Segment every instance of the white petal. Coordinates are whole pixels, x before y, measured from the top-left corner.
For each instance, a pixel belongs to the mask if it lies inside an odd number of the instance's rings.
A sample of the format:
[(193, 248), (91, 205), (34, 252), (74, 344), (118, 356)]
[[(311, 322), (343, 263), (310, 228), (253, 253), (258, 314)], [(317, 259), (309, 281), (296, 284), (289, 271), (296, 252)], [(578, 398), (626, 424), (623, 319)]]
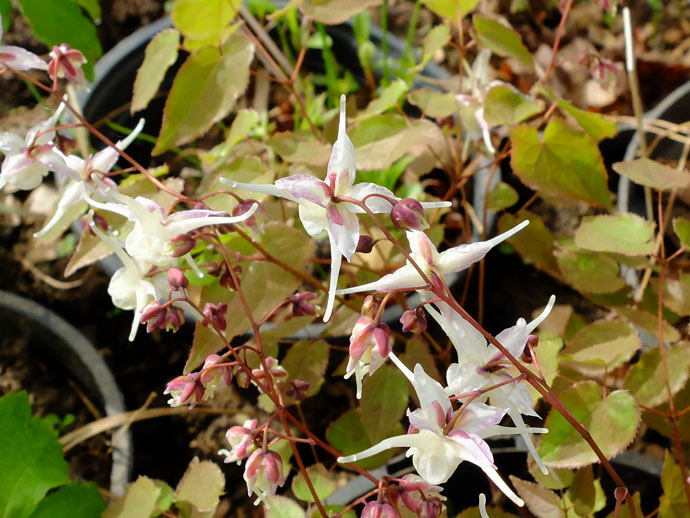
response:
[(326, 207), (330, 201), (330, 188), (322, 181), (315, 177), (303, 174), (296, 174), (277, 180), (275, 184), (277, 188), (290, 192), (295, 199), (300, 200), (306, 200), (321, 206)]
[(333, 309), (335, 296), (337, 292), (337, 285), (342, 258), (341, 254), (338, 250), (333, 237), (329, 234), (331, 253), (331, 270), (330, 275), (328, 296), (326, 308), (324, 315), (323, 321), (327, 322), (330, 318)]
[(342, 204), (331, 204), (329, 209), (337, 212), (342, 220), (341, 224), (336, 223), (327, 211), (328, 230), (330, 235), (335, 243), (338, 250), (349, 262), (352, 256), (355, 252), (359, 241), (359, 223), (356, 215), (351, 212)]
[(382, 291), (390, 289), (407, 288), (419, 287), (425, 283), (415, 268), (411, 265), (406, 265), (395, 271), (386, 275), (378, 280), (367, 284), (355, 287), (339, 290), (336, 293), (340, 295), (355, 293), (366, 291)]
[[(399, 199), (388, 189), (373, 183), (364, 182), (354, 185), (345, 195), (361, 201), (367, 196), (371, 194), (381, 194), (397, 200)], [(390, 202), (378, 196), (372, 196), (366, 200), (367, 207), (375, 213), (390, 213), (393, 207)], [(364, 212), (364, 210), (354, 205), (349, 205), (352, 211), (360, 213)]]
[(305, 229), (309, 235), (313, 237), (317, 235), (327, 228), (328, 224), (327, 222), (326, 209), (313, 203), (305, 202), (299, 204), (298, 209), (299, 213), (299, 217)]
[(542, 312), (533, 320), (527, 325), (527, 332), (531, 333), (547, 318), (551, 311), (554, 306), (556, 300), (555, 295), (551, 295), (549, 300), (546, 306)]
[(441, 384), (426, 373), (420, 364), (416, 364), (414, 368), (414, 377), (413, 384), (416, 392), (419, 399), (421, 408), (430, 416), (436, 414), (433, 406), (433, 402), (440, 404), (444, 414), (453, 407), (444, 389)]
[(220, 178), (220, 182), (231, 187), (246, 191), (271, 195), (284, 198), (295, 202), (299, 201), (288, 191), (280, 188), (272, 184), (250, 184), (237, 182), (228, 178)]

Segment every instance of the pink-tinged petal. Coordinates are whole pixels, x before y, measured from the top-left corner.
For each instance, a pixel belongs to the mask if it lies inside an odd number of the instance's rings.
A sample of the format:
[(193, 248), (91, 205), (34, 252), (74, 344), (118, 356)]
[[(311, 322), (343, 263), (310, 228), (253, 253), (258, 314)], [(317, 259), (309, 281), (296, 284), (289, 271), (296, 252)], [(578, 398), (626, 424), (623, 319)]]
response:
[(336, 291), (338, 295), (342, 295), (368, 291), (382, 291), (391, 289), (410, 288), (421, 286), (425, 283), (418, 272), (413, 266), (408, 264), (393, 272), (384, 276), (378, 280), (364, 285), (340, 290)]
[(315, 177), (302, 174), (297, 174), (280, 179), (275, 182), (277, 188), (290, 192), (298, 201), (305, 200), (319, 205), (325, 207), (329, 204), (331, 196), (331, 190), (324, 182)]
[(443, 274), (454, 273), (465, 269), (474, 263), (480, 260), (496, 245), (511, 237), (529, 224), (528, 220), (522, 222), (506, 232), (487, 241), (467, 244), (458, 246), (447, 250), (441, 253), (438, 262), (439, 268)]
[(450, 365), (447, 370), (446, 375), (447, 386), (446, 391), (448, 394), (457, 395), (466, 394), (480, 389), (486, 385), (486, 378), (478, 372), (477, 364), (473, 362), (469, 363), (464, 362), (462, 363), (455, 363)]
[(479, 434), (484, 430), (495, 425), (499, 424), (508, 411), (506, 408), (499, 408), (479, 402), (472, 402), (464, 411), (456, 424), (455, 428), (459, 429), (469, 434)]
[[(116, 163), (120, 155), (117, 150), (111, 147), (107, 147), (102, 150), (94, 154), (91, 160), (91, 166), (93, 170), (103, 173), (109, 172)], [(128, 136), (114, 144), (120, 150), (125, 150), (136, 138), (143, 128), (145, 122), (142, 117)]]
[(406, 232), (412, 255), (417, 262), (421, 262), (420, 266), (427, 265), (434, 265), (441, 258), (435, 246), (424, 232), (415, 230), (410, 230)]
[(346, 195), (350, 190), (354, 182), (356, 170), (354, 147), (346, 133), (346, 100), (344, 95), (342, 95), (340, 101), (339, 125), (338, 136), (333, 148), (332, 153), (327, 166), (327, 181), (331, 182), (336, 195)]
[(521, 318), (517, 321), (516, 325), (504, 330), (496, 336), (497, 341), (503, 345), (513, 356), (519, 358), (523, 352), (529, 335), (525, 319)]
[(47, 148), (46, 150), (34, 155), (36, 160), (53, 172), (64, 175), (73, 179), (76, 181), (81, 181), (81, 178), (78, 172), (69, 167), (61, 156), (51, 148)]
[(16, 70), (28, 70), (32, 69), (45, 70), (48, 68), (48, 64), (36, 55), (20, 47), (12, 46), (0, 46), (0, 64), (3, 64)]
[(331, 204), (329, 208), (334, 207), (339, 217), (334, 219), (332, 211), (327, 213), (328, 229), (329, 235), (331, 235), (339, 252), (350, 262), (352, 256), (356, 251), (359, 238), (359, 223), (356, 215), (351, 212), (341, 204)]
[(305, 202), (298, 205), (298, 211), (300, 219), (307, 233), (313, 237), (317, 235), (327, 228), (328, 224), (327, 220), (326, 209), (313, 203)]
[(435, 415), (434, 402), (440, 404), (444, 416), (452, 406), (444, 389), (441, 384), (426, 373), (420, 364), (416, 364), (414, 368), (414, 379), (413, 384), (417, 395), (419, 399), (421, 408), (426, 412), (429, 417)]
[[(343, 195), (362, 201), (367, 196), (371, 194), (380, 194), (391, 198), (395, 200), (400, 200), (390, 190), (373, 183), (363, 182), (352, 186), (348, 193)], [(391, 213), (392, 207), (390, 202), (378, 196), (372, 196), (366, 200), (367, 207), (375, 213)], [(362, 208), (352, 205), (347, 206), (354, 212), (360, 213), (364, 212)]]
[(344, 225), (344, 219), (338, 208), (335, 204), (329, 204), (327, 208), (327, 217), (334, 225), (338, 225), (340, 226)]
[(342, 258), (341, 254), (338, 250), (333, 236), (329, 234), (331, 253), (331, 268), (329, 284), (329, 289), (326, 308), (324, 314), (323, 321), (326, 322), (329, 320), (333, 310), (335, 295), (336, 295), (337, 285)]
[(172, 217), (188, 211), (180, 211), (174, 214), (169, 218), (165, 225), (167, 229), (175, 234), (185, 234), (198, 228), (211, 225), (232, 224), (243, 222), (249, 218), (255, 213), (259, 206), (258, 204), (253, 204), (249, 209), (239, 216), (200, 216), (185, 215), (174, 218)]
[[(425, 441), (421, 434), (425, 432), (420, 432), (420, 434), (408, 434), (396, 436), (388, 438), (373, 446), (356, 454), (340, 457), (336, 460), (340, 463), (348, 463), (353, 462), (370, 457), (388, 449), (400, 447), (403, 448), (418, 448), (423, 447)], [(435, 437), (439, 437), (432, 432), (427, 432)]]

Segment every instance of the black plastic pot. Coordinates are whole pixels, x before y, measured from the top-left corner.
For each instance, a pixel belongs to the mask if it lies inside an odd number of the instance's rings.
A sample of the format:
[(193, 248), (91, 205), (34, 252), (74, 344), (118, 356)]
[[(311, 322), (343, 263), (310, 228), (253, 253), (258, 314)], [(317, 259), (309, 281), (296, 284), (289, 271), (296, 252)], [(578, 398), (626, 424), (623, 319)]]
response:
[[(112, 373), (106, 363), (90, 342), (75, 328), (52, 311), (30, 300), (6, 291), (0, 290), (0, 328), (5, 339), (10, 338), (25, 340), (32, 351), (48, 356), (69, 372), (88, 392), (98, 396), (102, 408), (108, 416), (125, 413), (124, 399)], [(128, 482), (132, 464), (132, 448), (130, 432), (120, 433), (116, 431), (112, 439), (112, 466), (110, 478), (110, 492), (118, 496), (124, 492), (124, 485)]]

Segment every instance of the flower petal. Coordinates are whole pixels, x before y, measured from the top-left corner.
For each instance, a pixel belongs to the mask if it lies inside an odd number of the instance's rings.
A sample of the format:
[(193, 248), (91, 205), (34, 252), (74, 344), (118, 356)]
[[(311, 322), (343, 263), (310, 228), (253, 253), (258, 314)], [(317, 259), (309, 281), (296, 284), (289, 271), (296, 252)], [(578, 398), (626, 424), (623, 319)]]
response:
[(339, 290), (336, 293), (340, 295), (356, 293), (366, 291), (382, 291), (390, 289), (411, 288), (424, 285), (424, 282), (418, 272), (413, 266), (408, 264), (391, 273), (384, 276), (378, 280), (370, 283), (355, 287)]
[(44, 70), (48, 69), (48, 64), (35, 54), (17, 46), (0, 46), (0, 63), (20, 71), (33, 69)]
[(342, 258), (341, 254), (338, 249), (333, 236), (329, 233), (331, 252), (331, 268), (329, 284), (329, 288), (326, 308), (324, 314), (323, 321), (326, 322), (329, 320), (333, 310), (335, 296), (337, 292), (337, 285)]
[(315, 177), (303, 174), (296, 174), (277, 180), (275, 184), (277, 188), (290, 192), (297, 201), (306, 200), (318, 205), (325, 207), (329, 204), (331, 192), (327, 184)]
[(331, 204), (327, 213), (328, 231), (339, 252), (349, 261), (356, 250), (359, 239), (359, 222), (356, 215), (351, 212), (342, 204)]

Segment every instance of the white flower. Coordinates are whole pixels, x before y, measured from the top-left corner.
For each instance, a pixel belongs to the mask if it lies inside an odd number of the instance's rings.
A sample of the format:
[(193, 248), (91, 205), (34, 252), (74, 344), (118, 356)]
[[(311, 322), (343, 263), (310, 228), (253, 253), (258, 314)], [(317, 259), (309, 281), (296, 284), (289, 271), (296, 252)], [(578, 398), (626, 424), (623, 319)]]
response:
[[(33, 237), (38, 238), (47, 234), (61, 222), (73, 221), (86, 211), (89, 205), (84, 201), (88, 189), (100, 194), (85, 182), (93, 172), (104, 174), (109, 172), (118, 160), (119, 154), (117, 150), (109, 146), (85, 159), (74, 155), (63, 157), (66, 166), (74, 172), (77, 179), (69, 180), (60, 199), (55, 213), (47, 224), (40, 231), (35, 233)], [(126, 138), (116, 143), (115, 147), (120, 150), (126, 149), (142, 130), (144, 125), (144, 119), (140, 119), (138, 124)]]
[[(15, 46), (3, 45), (0, 48), (0, 63), (7, 66), (20, 71), (32, 69), (45, 70), (48, 68), (48, 64), (43, 60), (33, 53), (28, 51), (23, 48)], [(3, 34), (2, 19), (0, 16), (0, 39), (2, 39)]]
[[(407, 456), (412, 456), (413, 464), (419, 475), (430, 484), (441, 484), (447, 481), (462, 461), (469, 461), (480, 467), (505, 495), (521, 507), (524, 503), (499, 476), (493, 463), (493, 456), (484, 438), (499, 433), (512, 433), (512, 429), (498, 426), (506, 410), (495, 408), (482, 403), (469, 403), (460, 411), (453, 411), (453, 406), (442, 386), (424, 372), (423, 368), (417, 363), (413, 373), (391, 352), (390, 358), (401, 370), (414, 386), (421, 408), (407, 413), (411, 426), (419, 431), (386, 439), (374, 446), (356, 454), (338, 458), (338, 462), (345, 463), (367, 458), (390, 448), (399, 447), (408, 447)], [(544, 429), (531, 429), (531, 431), (544, 431)]]
[[(446, 374), (448, 386), (446, 390), (450, 395), (462, 395), (501, 383), (512, 377), (502, 370), (511, 364), (493, 345), (489, 344), (483, 335), (460, 315), (444, 302), (438, 302), (440, 313), (430, 307), (426, 307), (430, 315), (439, 323), (451, 340), (458, 355), (458, 362), (449, 366)], [(531, 396), (526, 386), (520, 383), (510, 383), (494, 389), (484, 394), (480, 401), (491, 397), (492, 403), (506, 409), (541, 471), (548, 473), (532, 442), (521, 415), (539, 416), (534, 410)], [(555, 297), (551, 296), (547, 305), (540, 315), (528, 324), (521, 317), (515, 325), (499, 333), (496, 338), (515, 358), (519, 358), (523, 353), (529, 334), (537, 328), (549, 314), (555, 302)]]
[[(480, 260), (495, 246), (523, 229), (530, 222), (526, 220), (508, 231), (487, 241), (464, 244), (439, 253), (431, 241), (422, 231), (406, 231), (411, 250), (410, 256), (420, 269), (433, 281), (434, 276), (441, 277), (448, 274), (458, 272)], [(341, 295), (367, 291), (381, 291), (394, 289), (411, 288), (423, 286), (425, 282), (415, 267), (409, 262), (396, 271), (384, 276), (378, 280), (364, 285), (340, 290), (335, 293)]]
[[(354, 147), (346, 132), (346, 100), (343, 94), (340, 100), (340, 114), (338, 135), (327, 168), (326, 181), (308, 175), (298, 174), (277, 180), (274, 185), (243, 184), (223, 177), (220, 182), (239, 189), (273, 195), (299, 203), (299, 216), (307, 232), (312, 236), (316, 236), (324, 230), (328, 232), (331, 249), (331, 269), (328, 300), (323, 320), (328, 321), (332, 312), (342, 256), (349, 261), (356, 250), (359, 238), (359, 224), (356, 214), (365, 212), (362, 208), (351, 203), (335, 201), (337, 197), (349, 198), (361, 201), (370, 194), (382, 195), (393, 200), (400, 200), (390, 190), (372, 183), (364, 182), (354, 185), (356, 173)], [(377, 195), (366, 199), (366, 205), (373, 213), (390, 213), (394, 205)], [(438, 208), (450, 206), (450, 202), (421, 203), (424, 208)]]
[(49, 119), (38, 124), (29, 130), (25, 138), (9, 132), (0, 132), (0, 150), (5, 156), (0, 173), (0, 190), (8, 183), (22, 190), (29, 190), (38, 186), (50, 170), (71, 176), (73, 172), (65, 163), (61, 155), (54, 148), (52, 141), (55, 132), (54, 128), (64, 108), (64, 103), (57, 110)]
[[(210, 225), (239, 223), (251, 217), (257, 208), (256, 203), (243, 214), (234, 217), (226, 216), (224, 212), (196, 209), (175, 212), (168, 216), (163, 208), (152, 200), (141, 196), (131, 198), (104, 184), (93, 174), (92, 179), (100, 187), (103, 198), (110, 201), (101, 203), (88, 196), (84, 197), (89, 204), (95, 207), (122, 215), (134, 223), (134, 227), (125, 240), (125, 247), (129, 255), (136, 259), (160, 267), (172, 265), (177, 261), (173, 254), (172, 238), (178, 235), (187, 233), (198, 228)], [(190, 265), (201, 275), (189, 252), (185, 257)]]
[(163, 272), (153, 277), (147, 276), (152, 264), (137, 260), (129, 256), (118, 243), (98, 228), (91, 215), (90, 226), (94, 232), (122, 261), (123, 267), (117, 270), (112, 277), (108, 288), (108, 292), (115, 306), (125, 310), (135, 310), (129, 337), (130, 342), (134, 340), (139, 326), (144, 307), (152, 300), (157, 300), (167, 296), (169, 289), (166, 275)]

